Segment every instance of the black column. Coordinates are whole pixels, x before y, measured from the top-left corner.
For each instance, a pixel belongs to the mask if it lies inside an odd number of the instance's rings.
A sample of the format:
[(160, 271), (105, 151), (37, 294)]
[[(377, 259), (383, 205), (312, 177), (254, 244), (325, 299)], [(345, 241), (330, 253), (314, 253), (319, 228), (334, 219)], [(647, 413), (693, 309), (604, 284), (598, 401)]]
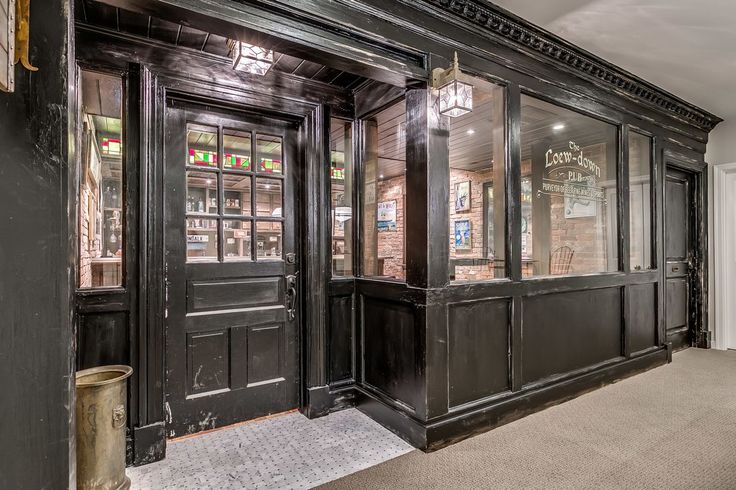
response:
[(0, 384), (3, 388), (0, 400), (0, 484), (2, 488), (68, 488), (75, 461), (70, 436), (73, 430), (74, 391), (71, 303), (75, 217), (68, 214), (68, 198), (75, 185), (68, 172), (76, 163), (71, 142), (76, 115), (70, 106), (69, 84), (73, 79), (74, 52), (71, 46), (73, 2), (59, 0), (38, 0), (31, 3), (30, 28), (30, 62), (39, 69), (34, 74), (16, 64), (15, 93), (0, 92), (0, 146), (4, 155), (0, 167), (0, 269)]
[(406, 202), (405, 206), (406, 238), (407, 283), (411, 286), (426, 288), (445, 287), (448, 283), (449, 241), (448, 237), (449, 209), (449, 132), (446, 121), (438, 115), (429, 90), (424, 87), (408, 90), (406, 95), (407, 117), (406, 139), (407, 143)]

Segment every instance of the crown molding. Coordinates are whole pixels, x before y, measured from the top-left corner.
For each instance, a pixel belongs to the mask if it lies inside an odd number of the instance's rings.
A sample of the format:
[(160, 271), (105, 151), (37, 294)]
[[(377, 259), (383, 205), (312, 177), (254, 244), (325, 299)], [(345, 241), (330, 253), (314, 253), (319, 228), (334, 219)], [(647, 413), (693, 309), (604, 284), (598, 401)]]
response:
[(706, 132), (710, 132), (722, 119), (634, 75), (491, 3), (479, 0), (413, 0), (413, 4), (421, 3), (433, 6), (433, 14), (437, 16), (445, 16), (449, 13), (459, 17), (466, 22), (470, 22), (492, 36), (526, 52), (530, 51), (549, 61), (563, 65), (569, 71), (584, 78), (593, 80), (598, 84), (655, 108)]

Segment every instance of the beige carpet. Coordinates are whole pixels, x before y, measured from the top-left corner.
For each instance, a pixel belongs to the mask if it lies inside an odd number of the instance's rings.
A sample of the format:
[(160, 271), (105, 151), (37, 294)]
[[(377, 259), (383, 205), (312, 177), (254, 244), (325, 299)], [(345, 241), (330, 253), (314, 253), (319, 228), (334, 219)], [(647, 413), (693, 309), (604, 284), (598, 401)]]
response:
[(736, 352), (690, 349), (675, 354), (673, 363), (609, 386), (431, 454), (415, 451), (328, 484), (323, 488), (354, 489), (379, 488), (545, 488), (570, 488), (583, 489), (606, 488), (677, 488), (736, 489)]

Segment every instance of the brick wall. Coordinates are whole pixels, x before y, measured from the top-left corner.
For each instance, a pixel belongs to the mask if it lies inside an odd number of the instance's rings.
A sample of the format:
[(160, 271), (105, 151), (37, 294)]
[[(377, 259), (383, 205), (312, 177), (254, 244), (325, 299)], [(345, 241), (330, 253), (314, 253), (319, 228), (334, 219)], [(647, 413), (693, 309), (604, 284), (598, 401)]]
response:
[[(469, 258), (479, 259), (484, 258), (483, 241), (484, 228), (483, 215), (483, 187), (485, 183), (493, 181), (493, 173), (491, 168), (481, 172), (476, 172), (454, 169), (450, 168), (450, 198), (449, 203), (450, 217), (449, 230), (450, 252), (450, 260)], [(481, 265), (464, 265), (455, 267), (455, 281), (485, 280), (494, 278), (494, 265), (492, 261), (487, 264)], [(455, 246), (454, 227), (457, 220), (471, 220), (471, 250), (456, 250)], [(471, 183), (471, 211), (455, 212), (455, 184), (468, 181)]]
[(405, 276), (404, 248), (405, 238), (404, 208), (405, 194), (405, 178), (403, 175), (378, 182), (377, 203), (394, 200), (396, 201), (396, 215), (397, 227), (396, 231), (379, 231), (377, 240), (378, 244), (378, 258), (384, 257), (384, 275), (404, 280)]
[(79, 247), (80, 251), (79, 268), (79, 287), (92, 287), (92, 277), (91, 258), (99, 255), (99, 251), (94, 249), (94, 236), (90, 236), (94, 227), (93, 221), (98, 208), (97, 203), (97, 198), (90, 188), (87, 181), (81, 188), (79, 209), (80, 215), (80, 240)]

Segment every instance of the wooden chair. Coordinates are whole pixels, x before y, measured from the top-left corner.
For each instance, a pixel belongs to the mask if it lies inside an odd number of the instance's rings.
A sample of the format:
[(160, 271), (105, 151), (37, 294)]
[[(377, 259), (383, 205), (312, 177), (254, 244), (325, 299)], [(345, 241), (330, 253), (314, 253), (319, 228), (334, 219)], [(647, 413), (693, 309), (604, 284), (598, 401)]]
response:
[(569, 273), (574, 252), (574, 250), (567, 246), (561, 246), (550, 253), (550, 275), (564, 275)]

